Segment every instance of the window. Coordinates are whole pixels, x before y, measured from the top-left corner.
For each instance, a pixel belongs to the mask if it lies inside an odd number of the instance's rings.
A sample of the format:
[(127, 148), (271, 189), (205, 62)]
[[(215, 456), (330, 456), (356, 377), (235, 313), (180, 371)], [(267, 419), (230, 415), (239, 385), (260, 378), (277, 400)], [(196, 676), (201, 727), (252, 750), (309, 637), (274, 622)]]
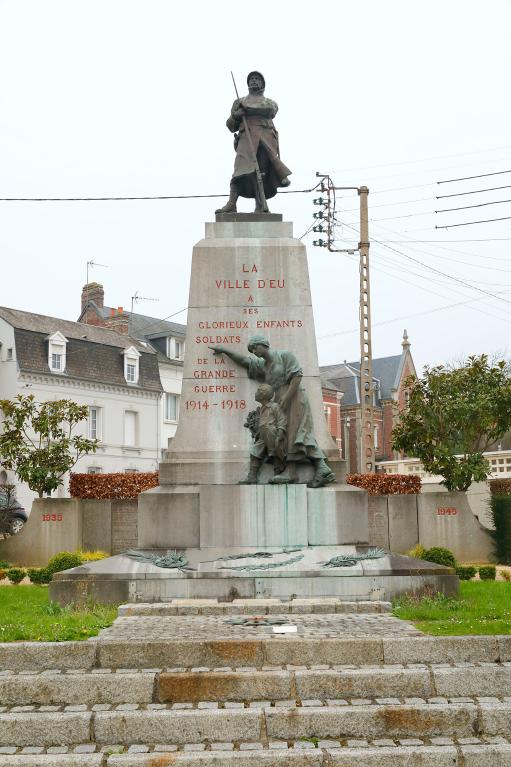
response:
[(96, 439), (100, 440), (102, 436), (102, 409), (98, 407), (89, 407), (89, 439)]
[(135, 468), (127, 468), (124, 473), (139, 473), (139, 469)]
[(133, 447), (136, 445), (137, 417), (137, 413), (133, 411), (125, 411), (124, 416), (124, 445), (128, 447)]
[(102, 472), (102, 468), (97, 466), (92, 466), (88, 468), (87, 473), (90, 474), (101, 474)]
[(171, 359), (182, 361), (184, 360), (185, 346), (184, 340), (177, 339), (173, 337), (167, 337), (167, 356)]
[(374, 429), (374, 448), (378, 448), (379, 446), (379, 431), (377, 426), (375, 426)]
[(127, 383), (134, 384), (138, 383), (139, 377), (139, 364), (140, 354), (135, 347), (131, 347), (123, 351), (124, 359), (124, 376)]
[(58, 373), (64, 373), (66, 368), (66, 350), (67, 340), (59, 330), (48, 337), (48, 364), (51, 371)]
[(8, 347), (6, 355), (6, 359), (9, 361), (13, 359), (13, 349)]
[(166, 393), (165, 396), (165, 420), (170, 421), (177, 422), (179, 415), (179, 395)]

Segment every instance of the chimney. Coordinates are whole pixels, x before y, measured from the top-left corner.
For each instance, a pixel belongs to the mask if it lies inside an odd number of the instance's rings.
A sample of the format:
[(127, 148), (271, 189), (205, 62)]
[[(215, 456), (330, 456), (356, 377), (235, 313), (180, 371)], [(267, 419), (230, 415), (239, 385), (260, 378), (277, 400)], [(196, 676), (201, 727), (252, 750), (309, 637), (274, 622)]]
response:
[(117, 310), (113, 309), (110, 310), (110, 315), (105, 320), (105, 326), (109, 329), (113, 330), (121, 334), (128, 335), (129, 331), (129, 321), (130, 315), (122, 309), (124, 308), (119, 306)]
[(81, 308), (83, 312), (89, 301), (93, 301), (99, 309), (103, 309), (104, 305), (104, 289), (102, 285), (96, 282), (92, 282), (83, 286), (81, 297)]

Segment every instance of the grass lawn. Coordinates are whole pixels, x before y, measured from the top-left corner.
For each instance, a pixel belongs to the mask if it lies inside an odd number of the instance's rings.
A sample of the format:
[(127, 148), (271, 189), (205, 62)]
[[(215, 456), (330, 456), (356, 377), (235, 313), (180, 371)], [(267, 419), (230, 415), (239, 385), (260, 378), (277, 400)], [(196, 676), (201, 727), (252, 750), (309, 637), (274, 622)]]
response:
[(0, 642), (8, 642), (24, 640), (31, 641), (52, 641), (81, 640), (97, 635), (102, 628), (110, 626), (117, 615), (117, 606), (95, 605), (78, 610), (68, 607), (62, 608), (57, 603), (49, 601), (47, 586), (29, 585), (19, 585), (17, 586), (1, 586), (0, 591)]
[(499, 581), (461, 581), (460, 586), (460, 598), (447, 598), (443, 596), (420, 598), (408, 597), (395, 600), (393, 607), (393, 614), (400, 618), (412, 621), (418, 628), (428, 634), (436, 635), (499, 634), (511, 634), (511, 583)]

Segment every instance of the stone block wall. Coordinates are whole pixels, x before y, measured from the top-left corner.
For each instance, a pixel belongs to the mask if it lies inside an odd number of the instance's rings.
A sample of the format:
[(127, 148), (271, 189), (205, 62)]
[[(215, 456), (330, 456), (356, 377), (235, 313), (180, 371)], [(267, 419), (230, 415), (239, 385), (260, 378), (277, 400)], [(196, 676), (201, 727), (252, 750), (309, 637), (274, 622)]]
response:
[(422, 493), (418, 495), (369, 496), (369, 541), (371, 545), (389, 549), (395, 553), (404, 553), (419, 543), (426, 548), (441, 546), (450, 549), (460, 562), (479, 562), (492, 561), (494, 547), (490, 533), (479, 521), (472, 510), (466, 493), (441, 491)]

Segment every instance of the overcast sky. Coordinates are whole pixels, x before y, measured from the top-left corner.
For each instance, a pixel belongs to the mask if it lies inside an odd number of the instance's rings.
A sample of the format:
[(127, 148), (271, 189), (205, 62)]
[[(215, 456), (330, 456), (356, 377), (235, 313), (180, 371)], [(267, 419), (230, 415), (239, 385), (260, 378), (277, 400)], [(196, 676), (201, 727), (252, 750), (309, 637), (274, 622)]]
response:
[[(232, 137), (224, 126), (234, 96), (229, 71), (233, 69), (244, 92), (247, 71), (260, 68), (266, 78), (266, 95), (277, 100), (282, 160), (292, 169), (292, 190), (312, 187), (316, 170), (330, 174), (339, 186), (368, 184), (370, 191), (373, 346), (374, 357), (399, 353), (403, 328), (407, 327), (417, 365), (434, 364), (473, 353), (509, 353), (511, 322), (511, 220), (441, 229), (435, 226), (511, 216), (511, 202), (435, 214), (437, 210), (511, 199), (511, 188), (440, 199), (436, 196), (511, 185), (511, 173), (440, 185), (438, 181), (511, 170), (510, 50), (511, 4), (510, 0), (323, 0), (319, 3), (291, 0), (251, 3), (151, 0), (0, 0), (0, 197), (119, 196), (227, 193), (233, 160)], [(220, 201), (206, 200), (114, 202), (0, 202), (1, 305), (77, 320), (88, 259), (108, 266), (91, 270), (90, 277), (104, 284), (107, 304), (129, 308), (134, 292), (160, 301), (137, 304), (140, 312), (164, 318), (186, 307), (191, 250)], [(358, 259), (312, 247), (312, 236), (306, 236), (321, 364), (358, 359)], [(301, 236), (312, 223), (312, 194), (288, 194), (271, 200), (271, 210), (294, 222), (295, 236)], [(357, 242), (357, 198), (338, 193), (338, 248)], [(243, 201), (240, 209), (252, 210), (252, 201)], [(174, 318), (185, 323), (186, 313)]]

